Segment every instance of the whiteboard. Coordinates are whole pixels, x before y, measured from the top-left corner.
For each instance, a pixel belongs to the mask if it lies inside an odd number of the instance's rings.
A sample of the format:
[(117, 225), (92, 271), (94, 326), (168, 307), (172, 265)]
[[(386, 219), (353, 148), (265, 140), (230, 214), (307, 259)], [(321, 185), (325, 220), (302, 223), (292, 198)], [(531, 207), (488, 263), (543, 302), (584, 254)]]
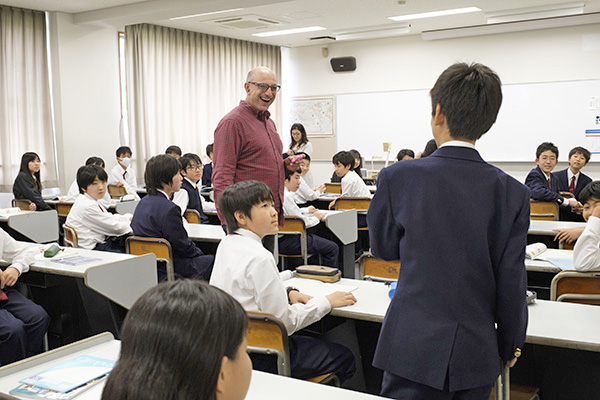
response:
[[(600, 153), (600, 80), (503, 85), (503, 102), (496, 123), (477, 143), (477, 148), (486, 161), (534, 161), (536, 147), (542, 142), (550, 141), (559, 147), (559, 160), (567, 160), (569, 149), (581, 145), (596, 154)], [(427, 141), (432, 138), (430, 123), (431, 117), (431, 106), (428, 90), (413, 90), (370, 93), (336, 95), (337, 150), (358, 149), (365, 159), (384, 156), (382, 142), (392, 142), (390, 161), (401, 148), (409, 148), (417, 152), (423, 150)], [(600, 161), (600, 157), (592, 157), (592, 161)]]

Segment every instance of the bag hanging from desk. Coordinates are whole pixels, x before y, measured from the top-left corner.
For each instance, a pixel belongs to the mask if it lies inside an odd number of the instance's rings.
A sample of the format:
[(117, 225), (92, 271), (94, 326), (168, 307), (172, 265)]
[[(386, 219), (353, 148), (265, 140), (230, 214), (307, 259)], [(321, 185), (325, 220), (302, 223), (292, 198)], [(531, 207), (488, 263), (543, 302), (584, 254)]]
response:
[(313, 279), (329, 283), (338, 282), (341, 277), (341, 273), (339, 269), (335, 268), (316, 265), (304, 265), (296, 268), (296, 277), (300, 278)]

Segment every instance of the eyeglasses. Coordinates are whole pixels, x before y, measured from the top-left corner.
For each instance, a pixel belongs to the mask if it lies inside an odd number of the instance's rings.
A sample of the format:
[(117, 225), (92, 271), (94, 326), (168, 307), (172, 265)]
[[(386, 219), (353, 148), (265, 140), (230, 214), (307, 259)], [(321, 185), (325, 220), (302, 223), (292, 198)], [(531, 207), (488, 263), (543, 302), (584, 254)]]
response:
[(192, 170), (196, 170), (198, 171), (203, 169), (203, 166), (201, 165), (189, 165), (187, 168), (187, 169)]
[(270, 88), (272, 92), (277, 92), (281, 89), (281, 85), (276, 84), (272, 85), (269, 85), (265, 83), (248, 82), (246, 83), (252, 84), (256, 86), (262, 91), (266, 91)]

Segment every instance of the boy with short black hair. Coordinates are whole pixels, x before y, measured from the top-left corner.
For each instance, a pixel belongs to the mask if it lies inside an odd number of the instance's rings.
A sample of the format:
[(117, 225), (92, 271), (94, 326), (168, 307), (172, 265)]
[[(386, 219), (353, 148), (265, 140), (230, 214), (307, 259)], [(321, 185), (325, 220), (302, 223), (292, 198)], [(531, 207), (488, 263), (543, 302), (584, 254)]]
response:
[(600, 270), (600, 181), (593, 181), (584, 187), (581, 191), (580, 196), (580, 200), (583, 204), (583, 217), (587, 223), (584, 230), (575, 243), (573, 255), (575, 269), (579, 271), (591, 271)]
[[(291, 375), (301, 379), (331, 372), (335, 372), (342, 382), (354, 374), (355, 367), (352, 353), (346, 347), (310, 337), (292, 334), (319, 320), (333, 308), (353, 304), (357, 301), (351, 293), (336, 292), (326, 296), (310, 297), (291, 287), (286, 288), (271, 253), (263, 247), (261, 240), (267, 235), (275, 235), (278, 231), (278, 214), (274, 207), (273, 194), (266, 184), (256, 181), (242, 181), (227, 187), (219, 199), (219, 208), (226, 222), (228, 234), (220, 243), (217, 251), (213, 273), (209, 284), (219, 287), (234, 297), (248, 311), (254, 311), (272, 314), (279, 318), (285, 326), (290, 337)], [(252, 354), (254, 369), (276, 371), (266, 359)], [(290, 271), (284, 271), (286, 278), (291, 276)]]
[(210, 202), (206, 202), (200, 194), (200, 189), (199, 184), (203, 174), (201, 158), (197, 155), (192, 153), (187, 153), (179, 158), (181, 165), (181, 173), (184, 178), (180, 190), (174, 194), (173, 201), (181, 208), (182, 214), (187, 209), (195, 209), (200, 215), (201, 223), (205, 224), (209, 221), (204, 212), (208, 210), (215, 211), (214, 203)]
[(182, 155), (182, 151), (180, 147), (176, 145), (171, 145), (165, 150), (165, 154), (175, 157), (177, 159), (179, 159)]
[(390, 261), (400, 259), (402, 263), (398, 284), (382, 326), (373, 365), (384, 371), (381, 396), (394, 398), (445, 399), (487, 399), (500, 370), (500, 359), (513, 366), (525, 341), (527, 321), (525, 251), (529, 219), (529, 190), (504, 172), (484, 161), (475, 148), (475, 143), (495, 122), (502, 101), (501, 80), (491, 69), (480, 64), (456, 63), (441, 74), (430, 92), (432, 109), (431, 125), (433, 136), (439, 147), (431, 156), (409, 162), (399, 162), (381, 170), (378, 176), (378, 187), (368, 212), (371, 249), (374, 256)]
[(110, 213), (101, 202), (107, 190), (107, 175), (104, 169), (96, 164), (79, 167), (77, 174), (77, 181), (80, 193), (67, 216), (66, 223), (76, 230), (78, 238), (78, 246), (87, 249), (116, 252), (124, 252), (124, 246), (111, 240), (110, 237), (118, 237), (132, 232), (130, 225), (132, 214), (123, 215)]
[[(305, 178), (310, 170), (310, 165), (311, 159), (308, 153), (300, 152), (295, 155), (302, 155), (305, 157), (300, 160), (300, 186), (295, 193), (294, 197), (294, 201), (299, 204), (302, 204), (318, 199), (321, 194), (325, 191), (325, 185), (322, 185), (313, 189), (312, 189), (310, 185)], [(286, 171), (286, 176), (288, 175)]]
[[(358, 174), (350, 174), (353, 170), (355, 159), (351, 153), (347, 151), (340, 151), (333, 156), (332, 161), (335, 167), (335, 174), (341, 178), (341, 193), (340, 197), (372, 197), (368, 188), (362, 179)], [(329, 209), (333, 209), (335, 202), (335, 200), (329, 204)]]
[(409, 149), (401, 149), (398, 153), (396, 157), (397, 161), (401, 161), (415, 158), (415, 152)]
[[(75, 201), (80, 194), (80, 189), (76, 177), (68, 191), (65, 201)], [(105, 169), (105, 164), (103, 159), (99, 157), (92, 156), (87, 159), (84, 166), (91, 165), (97, 165), (104, 169)], [(103, 199), (98, 201), (107, 209), (111, 206), (111, 199), (110, 195), (107, 190)]]
[(128, 194), (134, 195), (136, 200), (140, 199), (137, 193), (137, 183), (135, 171), (133, 169), (130, 164), (131, 163), (132, 151), (128, 146), (121, 146), (116, 151), (116, 156), (117, 164), (111, 171), (108, 178), (108, 185), (124, 186)]
[(212, 184), (212, 180), (213, 162), (212, 164), (213, 156), (213, 143), (210, 144), (206, 146), (206, 153), (209, 158), (212, 161), (204, 165), (202, 177), (202, 186), (211, 186)]
[[(579, 146), (572, 149), (569, 153), (569, 167), (563, 170), (552, 173), (558, 180), (559, 191), (569, 192), (572, 193), (576, 200), (580, 200), (580, 193), (585, 186), (593, 181), (591, 178), (581, 172), (582, 168), (587, 165), (591, 157), (591, 153), (585, 148)], [(563, 207), (560, 211), (560, 219), (569, 221), (584, 222), (581, 212), (573, 212), (569, 207)]]

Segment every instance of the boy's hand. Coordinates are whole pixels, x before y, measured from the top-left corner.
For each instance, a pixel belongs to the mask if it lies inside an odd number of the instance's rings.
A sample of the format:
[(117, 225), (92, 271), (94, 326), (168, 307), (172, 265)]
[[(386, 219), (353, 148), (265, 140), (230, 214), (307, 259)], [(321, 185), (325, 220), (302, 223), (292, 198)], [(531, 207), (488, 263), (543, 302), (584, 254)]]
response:
[(4, 289), (7, 286), (12, 286), (16, 283), (19, 276), (19, 272), (16, 268), (12, 267), (8, 267), (5, 271), (0, 271), (0, 289)]
[(29, 206), (29, 210), (32, 211), (36, 211), (37, 207), (35, 203), (30, 203)]
[(319, 186), (318, 186), (313, 190), (315, 190), (321, 193), (324, 193), (326, 189), (325, 185), (323, 184)]
[(120, 187), (124, 186), (124, 183), (120, 181), (116, 183), (117, 188), (118, 187)]
[(286, 151), (286, 155), (287, 154), (290, 156), (294, 156), (295, 154), (293, 150), (289, 149)]
[(330, 210), (334, 209), (336, 201), (337, 200), (332, 200), (334, 201), (331, 201), (328, 207), (329, 211)]
[(357, 300), (354, 295), (350, 292), (345, 292), (337, 291), (326, 296), (332, 308), (342, 307), (355, 304)]
[(572, 198), (571, 199), (567, 199), (568, 201), (568, 205), (573, 209), (579, 206), (580, 204), (576, 199)]
[(572, 206), (572, 211), (580, 215), (582, 213), (583, 209), (583, 205), (581, 203), (577, 202), (577, 205), (573, 207)]
[(575, 227), (577, 228), (559, 229), (555, 229), (552, 231), (558, 232), (555, 237), (553, 241), (559, 241), (559, 243), (564, 243), (571, 244), (575, 242), (584, 231), (585, 227)]
[(307, 211), (311, 214), (312, 214), (318, 211), (314, 206), (309, 206), (307, 209)]
[(319, 221), (323, 219), (324, 218), (324, 214), (320, 213), (322, 212), (317, 211), (312, 214), (312, 215), (318, 219)]
[(299, 303), (306, 304), (313, 297), (306, 294), (301, 293), (296, 290), (293, 290), (289, 292), (289, 300), (290, 304), (294, 304)]

